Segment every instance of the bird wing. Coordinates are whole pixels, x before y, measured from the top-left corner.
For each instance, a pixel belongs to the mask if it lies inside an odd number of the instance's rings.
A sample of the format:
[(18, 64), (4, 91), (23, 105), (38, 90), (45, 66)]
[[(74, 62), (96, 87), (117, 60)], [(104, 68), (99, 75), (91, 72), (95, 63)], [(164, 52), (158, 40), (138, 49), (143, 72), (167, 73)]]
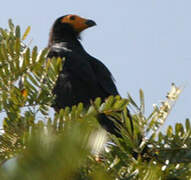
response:
[[(72, 74), (77, 76), (78, 78), (92, 86), (92, 88), (97, 88), (95, 83), (96, 81), (100, 88), (105, 95), (104, 96), (114, 95), (118, 95), (119, 94), (115, 85), (114, 80), (111, 73), (105, 65), (100, 61), (86, 53), (86, 52), (81, 54), (77, 53), (76, 53), (65, 47), (63, 47), (63, 45), (59, 43), (51, 47), (48, 57), (54, 57), (52, 56), (59, 57), (66, 57), (66, 61), (64, 67), (67, 63), (70, 63), (69, 67)], [(67, 57), (69, 58), (67, 62)]]
[(114, 80), (111, 73), (105, 65), (100, 61), (95, 58), (91, 57), (90, 59), (89, 57), (89, 62), (95, 74), (97, 80), (102, 89), (109, 95), (117, 95), (119, 94), (115, 85)]
[(72, 75), (72, 76), (76, 77), (94, 88), (96, 79), (96, 77), (93, 70), (91, 66), (86, 60), (87, 56), (84, 56), (84, 54), (79, 54), (78, 52), (76, 53), (75, 51), (63, 46), (62, 43), (58, 43), (56, 44), (50, 48), (48, 56), (49, 58), (56, 57), (61, 57), (61, 58), (65, 57), (65, 61), (63, 65), (63, 71), (65, 71), (69, 70)]

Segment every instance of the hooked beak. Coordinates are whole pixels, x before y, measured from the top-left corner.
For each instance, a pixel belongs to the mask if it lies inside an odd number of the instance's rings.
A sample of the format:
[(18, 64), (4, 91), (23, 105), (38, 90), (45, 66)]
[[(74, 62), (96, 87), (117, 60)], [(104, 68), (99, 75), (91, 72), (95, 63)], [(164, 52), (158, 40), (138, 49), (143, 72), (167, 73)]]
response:
[(85, 24), (89, 27), (95, 26), (97, 24), (92, 20), (86, 20)]

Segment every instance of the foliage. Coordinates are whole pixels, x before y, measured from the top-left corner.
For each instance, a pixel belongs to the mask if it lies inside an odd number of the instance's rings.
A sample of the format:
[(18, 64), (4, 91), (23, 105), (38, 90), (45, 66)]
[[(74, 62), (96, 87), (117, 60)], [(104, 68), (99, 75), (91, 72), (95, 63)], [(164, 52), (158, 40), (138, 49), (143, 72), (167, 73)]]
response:
[[(136, 104), (130, 94), (127, 100), (118, 96), (114, 97), (109, 97), (104, 103), (98, 97), (87, 110), (81, 103), (71, 108), (62, 109), (59, 113), (55, 113), (51, 107), (54, 100), (52, 93), (53, 88), (64, 59), (47, 59), (46, 57), (48, 50), (45, 49), (39, 52), (37, 47), (30, 49), (26, 43), (26, 38), (30, 30), (29, 26), (21, 36), (20, 26), (14, 26), (10, 19), (8, 30), (0, 28), (0, 115), (2, 126), (0, 137), (0, 179), (5, 180), (15, 180), (19, 179), (32, 180), (40, 180), (44, 179), (51, 180), (71, 179), (80, 180), (96, 180), (100, 179), (105, 180), (123, 180), (138, 179), (142, 180), (167, 179), (191, 179), (191, 127), (190, 122), (187, 118), (185, 125), (177, 123), (174, 128), (170, 125), (165, 133), (160, 132), (160, 129), (166, 120), (180, 93), (181, 89), (172, 84), (172, 87), (165, 100), (159, 107), (155, 105), (152, 113), (147, 117), (145, 116), (144, 93), (140, 89), (140, 105)], [(107, 134), (104, 130), (99, 127), (96, 118), (99, 113), (104, 113), (109, 116), (111, 120), (115, 121), (117, 119), (121, 121), (122, 125), (115, 123), (119, 127), (123, 138), (116, 138), (115, 136)], [(134, 109), (135, 114), (133, 115), (134, 131), (132, 132), (126, 110), (127, 105)]]

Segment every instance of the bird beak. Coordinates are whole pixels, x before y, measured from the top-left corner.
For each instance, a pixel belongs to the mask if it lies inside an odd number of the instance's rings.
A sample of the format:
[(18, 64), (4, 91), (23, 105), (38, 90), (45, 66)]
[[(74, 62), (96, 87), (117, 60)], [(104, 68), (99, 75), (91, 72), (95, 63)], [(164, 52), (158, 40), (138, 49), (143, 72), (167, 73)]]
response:
[(91, 27), (96, 25), (96, 23), (92, 20), (86, 20), (85, 23), (88, 27)]

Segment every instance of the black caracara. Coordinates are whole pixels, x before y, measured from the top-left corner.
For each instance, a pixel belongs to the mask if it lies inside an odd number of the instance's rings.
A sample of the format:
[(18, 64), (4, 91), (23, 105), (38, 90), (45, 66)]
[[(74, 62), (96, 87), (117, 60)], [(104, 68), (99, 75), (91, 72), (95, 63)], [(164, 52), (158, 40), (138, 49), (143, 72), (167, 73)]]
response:
[[(114, 95), (114, 96), (119, 94), (113, 80), (112, 75), (106, 66), (100, 61), (90, 55), (85, 51), (80, 42), (80, 33), (84, 30), (97, 24), (94, 21), (85, 19), (76, 15), (66, 15), (57, 19), (54, 23), (50, 33), (50, 37), (48, 46), (50, 50), (48, 56), (49, 58), (56, 57), (65, 57), (65, 62), (64, 62), (62, 71), (60, 73), (53, 92), (56, 96), (56, 98), (53, 107), (58, 110), (67, 106), (71, 107), (81, 102), (87, 107), (90, 105), (90, 101), (98, 97), (104, 100), (110, 95)], [(118, 137), (120, 137), (119, 131), (112, 121), (106, 115), (102, 114), (98, 116), (99, 123), (109, 132), (116, 135)], [(131, 120), (130, 114), (129, 116), (130, 120)]]

